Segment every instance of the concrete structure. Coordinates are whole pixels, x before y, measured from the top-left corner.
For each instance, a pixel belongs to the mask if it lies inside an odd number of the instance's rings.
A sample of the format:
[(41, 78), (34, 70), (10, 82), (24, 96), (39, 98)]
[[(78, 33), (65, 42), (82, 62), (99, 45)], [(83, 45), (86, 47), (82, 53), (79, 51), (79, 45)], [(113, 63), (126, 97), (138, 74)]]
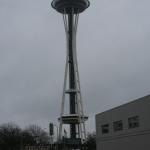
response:
[(96, 115), (96, 130), (97, 136), (96, 134), (97, 146), (97, 150), (150, 150), (150, 95), (143, 97), (126, 104), (120, 106), (115, 108)]
[[(79, 75), (77, 58), (76, 49), (76, 38), (78, 22), (79, 14), (81, 13), (89, 7), (90, 3), (88, 0), (53, 0), (52, 3), (52, 7), (58, 12), (62, 14), (65, 28), (67, 43), (67, 47), (66, 62), (65, 71), (64, 84), (62, 100), (60, 117), (59, 120), (59, 140), (66, 144), (71, 145), (80, 145), (85, 142), (86, 136), (85, 121), (89, 118), (84, 114), (83, 105), (81, 92)], [(66, 125), (69, 125), (69, 132), (67, 129)], [(64, 132), (65, 130), (65, 135), (63, 134)]]

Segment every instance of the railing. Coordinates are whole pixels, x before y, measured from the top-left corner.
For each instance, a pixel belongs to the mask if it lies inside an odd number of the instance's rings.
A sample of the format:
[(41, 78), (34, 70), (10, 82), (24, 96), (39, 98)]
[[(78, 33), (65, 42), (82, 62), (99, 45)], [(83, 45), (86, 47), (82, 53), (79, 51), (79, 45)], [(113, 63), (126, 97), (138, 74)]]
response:
[(56, 145), (58, 144), (54, 144), (52, 145), (44, 145), (46, 146), (40, 145), (35, 145), (29, 146), (25, 146), (20, 150), (64, 150), (77, 149), (84, 150), (88, 150), (87, 145), (74, 146), (74, 147), (73, 149), (72, 145), (68, 145), (60, 144)]
[(22, 149), (25, 150), (50, 150), (50, 146), (26, 146)]

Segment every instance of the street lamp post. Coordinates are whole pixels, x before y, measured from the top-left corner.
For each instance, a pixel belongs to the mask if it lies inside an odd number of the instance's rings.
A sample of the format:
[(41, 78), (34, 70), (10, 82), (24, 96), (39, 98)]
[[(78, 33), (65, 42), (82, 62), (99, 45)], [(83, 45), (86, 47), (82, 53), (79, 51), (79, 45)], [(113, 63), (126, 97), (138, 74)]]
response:
[(58, 143), (58, 127), (55, 123), (54, 125), (53, 123), (54, 127), (56, 127), (57, 135), (56, 133), (57, 136), (56, 138), (57, 140)]

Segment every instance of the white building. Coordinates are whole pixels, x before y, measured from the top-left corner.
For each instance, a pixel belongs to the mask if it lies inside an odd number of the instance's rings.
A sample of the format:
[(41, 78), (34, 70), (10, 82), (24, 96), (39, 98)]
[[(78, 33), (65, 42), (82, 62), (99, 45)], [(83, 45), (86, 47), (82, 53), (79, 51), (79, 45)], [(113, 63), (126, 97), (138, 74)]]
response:
[(126, 104), (120, 106), (115, 108), (96, 115), (96, 130), (97, 150), (150, 150), (150, 95), (143, 97)]

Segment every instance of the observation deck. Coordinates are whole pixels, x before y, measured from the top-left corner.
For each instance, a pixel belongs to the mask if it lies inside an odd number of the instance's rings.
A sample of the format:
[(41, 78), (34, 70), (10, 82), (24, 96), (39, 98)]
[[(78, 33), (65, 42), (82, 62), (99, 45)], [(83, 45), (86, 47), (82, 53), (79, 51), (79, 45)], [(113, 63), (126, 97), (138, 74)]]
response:
[[(77, 124), (82, 123), (87, 120), (88, 120), (88, 116), (81, 116), (81, 120), (80, 122), (80, 118), (78, 114), (69, 114), (71, 115), (66, 115), (62, 116), (62, 122), (65, 124), (70, 124), (74, 123)], [(57, 119), (60, 120), (60, 118)]]
[(57, 10), (59, 13), (66, 14), (77, 14), (82, 12), (87, 8), (89, 7), (90, 3), (88, 0), (53, 0), (51, 4), (53, 8)]

